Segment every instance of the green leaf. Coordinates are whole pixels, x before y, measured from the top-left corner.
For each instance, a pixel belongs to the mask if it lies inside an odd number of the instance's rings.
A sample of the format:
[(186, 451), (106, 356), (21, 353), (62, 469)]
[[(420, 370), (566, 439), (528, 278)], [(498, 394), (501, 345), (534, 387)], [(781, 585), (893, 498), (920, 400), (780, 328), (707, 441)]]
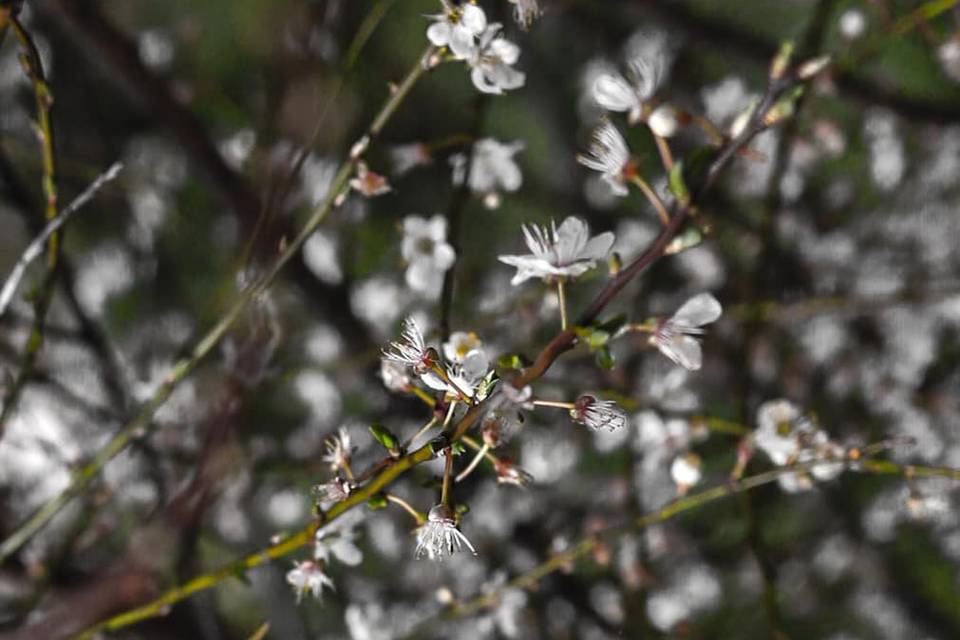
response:
[(367, 502), (367, 506), (372, 510), (378, 510), (388, 507), (389, 502), (385, 495), (381, 493), (378, 493), (370, 498)]
[(603, 347), (596, 352), (596, 362), (602, 369), (609, 370), (613, 369), (615, 365), (615, 359), (608, 347)]
[(690, 201), (690, 192), (686, 184), (684, 176), (684, 163), (682, 159), (674, 164), (670, 171), (668, 187), (670, 191), (682, 205), (687, 205)]
[(375, 423), (370, 425), (369, 429), (375, 440), (379, 443), (393, 455), (399, 454), (400, 443), (396, 436), (388, 429), (382, 425)]

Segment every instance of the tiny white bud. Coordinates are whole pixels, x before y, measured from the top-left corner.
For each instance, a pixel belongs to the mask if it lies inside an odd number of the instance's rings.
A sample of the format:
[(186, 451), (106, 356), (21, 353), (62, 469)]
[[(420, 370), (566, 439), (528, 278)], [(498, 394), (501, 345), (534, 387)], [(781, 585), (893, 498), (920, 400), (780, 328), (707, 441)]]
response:
[(655, 109), (648, 119), (648, 125), (654, 134), (663, 138), (668, 138), (674, 135), (679, 129), (679, 122), (678, 113), (676, 109), (670, 105), (664, 104)]

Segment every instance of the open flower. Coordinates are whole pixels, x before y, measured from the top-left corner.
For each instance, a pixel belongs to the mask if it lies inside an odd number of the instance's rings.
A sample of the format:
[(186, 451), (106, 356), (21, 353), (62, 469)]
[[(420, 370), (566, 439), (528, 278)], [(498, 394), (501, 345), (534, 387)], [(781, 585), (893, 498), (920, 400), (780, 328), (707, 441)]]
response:
[(701, 293), (687, 300), (673, 316), (660, 322), (650, 338), (650, 342), (675, 363), (689, 370), (698, 370), (702, 365), (702, 348), (695, 337), (704, 333), (702, 326), (716, 321), (722, 313), (722, 306), (710, 293)]
[(437, 363), (438, 355), (434, 349), (426, 346), (422, 333), (412, 317), (407, 317), (404, 322), (401, 339), (390, 343), (388, 349), (382, 352), (383, 357), (387, 360), (411, 367), (417, 374), (422, 374), (430, 370)]
[(509, 0), (514, 6), (514, 19), (521, 28), (526, 29), (531, 25), (533, 21), (541, 15), (542, 11), (538, 4), (538, 0)]
[(627, 78), (618, 73), (603, 73), (595, 79), (592, 89), (593, 97), (597, 104), (610, 111), (627, 113), (630, 124), (635, 124), (642, 119), (645, 104), (651, 99), (659, 87), (664, 76), (664, 59), (660, 56), (642, 56), (638, 55), (628, 62)]
[(447, 221), (442, 215), (436, 215), (428, 219), (413, 214), (403, 220), (403, 238), (401, 246), (401, 254), (408, 264), (405, 276), (406, 282), (414, 291), (434, 297), (439, 296), (445, 272), (454, 264), (456, 256), (454, 249), (446, 240), (447, 230)]
[(588, 224), (581, 219), (572, 216), (565, 219), (558, 229), (553, 221), (549, 228), (535, 225), (524, 225), (523, 230), (526, 243), (531, 252), (531, 255), (503, 255), (498, 257), (500, 261), (517, 268), (517, 272), (510, 282), (516, 286), (530, 278), (540, 278), (547, 280), (554, 278), (576, 278), (592, 268), (598, 260), (605, 260), (615, 240), (613, 232), (605, 232), (590, 238)]
[(476, 551), (464, 534), (457, 529), (455, 515), (450, 508), (442, 504), (432, 507), (428, 514), (427, 521), (418, 529), (417, 536), (416, 557), (422, 557), (425, 553), (429, 559), (442, 561), (445, 557), (459, 551), (466, 547), (476, 556)]
[(485, 31), (487, 24), (486, 15), (481, 8), (474, 4), (467, 3), (461, 6), (454, 4), (448, 0), (442, 0), (444, 12), (431, 16), (434, 20), (427, 31), (427, 36), (431, 43), (439, 47), (448, 47), (455, 57), (459, 59), (469, 58), (474, 52), (476, 48), (475, 38)]
[(625, 140), (616, 127), (610, 121), (605, 121), (594, 131), (590, 148), (588, 155), (578, 155), (577, 160), (580, 164), (601, 173), (601, 177), (611, 188), (614, 194), (621, 197), (626, 196), (629, 192), (626, 182), (634, 170), (630, 153)]
[(334, 584), (331, 578), (324, 573), (322, 564), (311, 560), (294, 562), (294, 567), (286, 575), (286, 580), (295, 590), (298, 604), (306, 592), (311, 592), (314, 597), (322, 600), (322, 591), (324, 587), (335, 590)]
[(595, 430), (604, 429), (614, 431), (626, 426), (628, 417), (625, 412), (615, 402), (600, 400), (591, 395), (583, 395), (576, 400), (574, 408), (570, 410), (570, 418)]
[(519, 58), (520, 50), (518, 46), (499, 35), (502, 25), (494, 23), (488, 26), (479, 37), (478, 45), (466, 60), (471, 69), (471, 79), (475, 87), (483, 93), (498, 94), (524, 86), (525, 74), (513, 68)]
[(469, 161), (465, 154), (456, 154), (450, 158), (453, 169), (453, 183), (462, 186), (469, 163), (469, 176), (466, 176), (467, 183), (471, 191), (484, 197), (484, 202), (488, 208), (495, 208), (500, 204), (499, 192), (513, 192), (518, 190), (522, 184), (522, 174), (513, 156), (524, 148), (524, 143), (519, 141), (505, 144), (490, 138), (477, 140), (473, 146), (472, 155)]

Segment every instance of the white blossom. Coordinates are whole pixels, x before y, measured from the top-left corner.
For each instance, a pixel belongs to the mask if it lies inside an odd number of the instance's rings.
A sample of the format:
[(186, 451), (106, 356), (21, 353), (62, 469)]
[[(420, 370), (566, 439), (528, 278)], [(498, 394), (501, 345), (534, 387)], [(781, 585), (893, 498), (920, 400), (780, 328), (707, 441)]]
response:
[(780, 466), (788, 464), (797, 457), (801, 448), (801, 437), (812, 437), (815, 427), (792, 402), (782, 399), (762, 403), (757, 411), (757, 426), (753, 436), (754, 443), (758, 449), (763, 450), (774, 464)]
[(632, 169), (632, 162), (629, 149), (623, 137), (615, 126), (608, 121), (604, 121), (593, 133), (592, 140), (588, 156), (581, 154), (577, 156), (577, 161), (581, 164), (600, 173), (602, 178), (611, 188), (614, 194), (621, 197), (626, 196), (629, 192), (626, 182)]
[(627, 113), (629, 122), (634, 125), (642, 119), (645, 104), (655, 93), (663, 80), (665, 67), (663, 56), (644, 56), (638, 55), (629, 60), (627, 77), (615, 72), (601, 74), (595, 79), (592, 89), (593, 97), (597, 104), (610, 111)]
[(702, 477), (702, 460), (696, 453), (686, 453), (675, 458), (672, 463), (670, 469), (671, 477), (677, 486), (680, 493), (685, 494), (688, 489), (699, 483)]
[(613, 232), (604, 232), (590, 239), (588, 223), (579, 218), (570, 216), (557, 228), (553, 220), (549, 228), (531, 224), (523, 226), (524, 237), (531, 254), (527, 255), (499, 255), (500, 261), (517, 268), (517, 272), (511, 281), (512, 285), (517, 285), (532, 277), (547, 280), (554, 278), (576, 278), (592, 268), (598, 260), (605, 260), (615, 240)]
[(324, 453), (320, 459), (327, 463), (335, 470), (347, 467), (349, 464), (353, 449), (352, 448), (351, 439), (345, 427), (341, 426), (338, 430), (338, 434), (328, 437), (324, 443)]
[(445, 359), (451, 363), (462, 363), (471, 354), (482, 350), (483, 343), (477, 334), (473, 332), (456, 331), (450, 334), (449, 339), (442, 346), (442, 351)]
[(362, 561), (364, 555), (354, 542), (357, 536), (355, 528), (365, 515), (359, 511), (352, 511), (319, 528), (314, 536), (314, 559), (329, 564), (331, 557), (348, 566), (358, 566)]
[(521, 28), (528, 29), (532, 22), (542, 14), (542, 9), (539, 7), (538, 0), (509, 0), (514, 6), (514, 19)]
[(442, 0), (444, 12), (431, 16), (434, 21), (427, 30), (427, 36), (431, 43), (439, 47), (448, 47), (454, 56), (459, 59), (468, 59), (476, 52), (476, 37), (482, 34), (487, 26), (487, 20), (485, 14), (481, 8), (474, 4), (468, 3), (461, 6), (454, 4), (448, 0)]
[(450, 159), (453, 169), (453, 182), (457, 185), (463, 185), (469, 163), (469, 175), (466, 179), (469, 187), (472, 191), (485, 197), (485, 202), (489, 208), (495, 208), (499, 203), (499, 192), (516, 192), (522, 184), (522, 173), (513, 156), (524, 148), (524, 143), (520, 141), (505, 144), (490, 138), (477, 140), (473, 146), (472, 155), (469, 161), (465, 154), (455, 154)]
[(414, 142), (406, 144), (393, 146), (388, 151), (394, 175), (399, 176), (403, 175), (416, 167), (425, 166), (431, 164), (433, 159), (430, 149), (427, 145), (421, 142)]
[(944, 73), (951, 79), (956, 82), (960, 82), (960, 35), (951, 38), (938, 47), (937, 52), (937, 56), (942, 66)]
[(401, 339), (390, 343), (388, 349), (381, 352), (384, 358), (402, 365), (411, 367), (419, 374), (429, 371), (436, 362), (436, 355), (434, 350), (426, 346), (422, 333), (412, 317), (407, 317), (404, 322)]
[(796, 492), (812, 488), (814, 480), (827, 481), (836, 478), (844, 469), (846, 454), (843, 447), (831, 440), (825, 431), (819, 428), (792, 403), (783, 399), (764, 402), (757, 410), (757, 427), (752, 436), (757, 449), (762, 449), (776, 466), (795, 465), (809, 465), (804, 469), (780, 476), (777, 481), (785, 491)]
[(687, 300), (670, 319), (660, 321), (650, 338), (650, 342), (675, 363), (689, 370), (698, 370), (702, 364), (702, 348), (695, 337), (704, 334), (702, 326), (716, 321), (722, 313), (722, 306), (710, 293), (701, 293)]
[(613, 401), (600, 400), (590, 395), (584, 395), (577, 399), (574, 408), (570, 410), (571, 418), (575, 421), (583, 424), (595, 430), (603, 428), (613, 431), (625, 427), (628, 419), (626, 413)]
[(455, 517), (451, 509), (443, 505), (435, 505), (428, 514), (427, 521), (417, 531), (416, 557), (421, 558), (425, 553), (429, 559), (442, 561), (445, 557), (459, 551), (466, 547), (476, 556), (476, 551), (464, 534), (460, 532), (456, 525)]
[(413, 214), (403, 220), (403, 238), (401, 246), (402, 256), (408, 265), (405, 276), (406, 282), (413, 290), (434, 298), (439, 296), (445, 272), (453, 266), (456, 256), (454, 249), (446, 240), (447, 230), (447, 221), (442, 215), (436, 215), (428, 219)]
[(475, 87), (482, 93), (501, 94), (505, 91), (522, 87), (525, 82), (525, 74), (512, 67), (518, 61), (520, 53), (519, 47), (498, 34), (502, 26), (497, 22), (488, 26), (479, 37), (478, 45), (472, 52), (467, 62), (471, 69), (471, 79)]
[(334, 583), (324, 572), (321, 564), (310, 560), (298, 562), (294, 562), (294, 567), (286, 575), (286, 580), (295, 590), (298, 604), (301, 601), (303, 594), (309, 591), (315, 598), (322, 599), (322, 591), (324, 587), (335, 590)]

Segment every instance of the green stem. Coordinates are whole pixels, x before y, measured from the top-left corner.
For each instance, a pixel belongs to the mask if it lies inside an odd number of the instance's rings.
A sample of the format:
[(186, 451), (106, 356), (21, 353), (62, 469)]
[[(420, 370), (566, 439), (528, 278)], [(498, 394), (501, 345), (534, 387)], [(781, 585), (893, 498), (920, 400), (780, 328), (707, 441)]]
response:
[[(316, 228), (324, 221), (347, 184), (354, 169), (355, 159), (346, 159), (332, 181), (328, 195), (313, 211), (301, 231), (277, 258), (263, 277), (241, 292), (239, 297), (220, 320), (196, 345), (190, 355), (177, 363), (151, 398), (142, 406), (134, 417), (85, 465), (75, 472), (68, 487), (44, 504), (0, 544), (0, 565), (40, 530), (68, 503), (85, 489), (109, 461), (127, 447), (133, 439), (144, 437), (153, 426), (152, 418), (157, 409), (164, 404), (176, 388), (199, 364), (226, 334), (234, 322), (252, 301), (269, 289), (281, 270), (296, 254)], [(419, 58), (397, 90), (388, 98), (366, 134), (371, 138), (379, 133), (426, 69)], [(429, 55), (433, 48), (428, 48), (424, 55)]]
[[(37, 132), (41, 145), (42, 167), (42, 185), (45, 219), (48, 223), (57, 217), (58, 209), (57, 170), (52, 114), (53, 96), (46, 78), (39, 52), (30, 34), (22, 25), (17, 17), (10, 15), (6, 9), (3, 21), (11, 26), (22, 50), (21, 58), (24, 68), (33, 88), (37, 112)], [(34, 319), (17, 376), (5, 395), (0, 413), (0, 438), (3, 434), (27, 381), (33, 372), (36, 360), (44, 342), (45, 319), (53, 296), (61, 249), (61, 230), (50, 235), (47, 244), (47, 270), (34, 305)]]

